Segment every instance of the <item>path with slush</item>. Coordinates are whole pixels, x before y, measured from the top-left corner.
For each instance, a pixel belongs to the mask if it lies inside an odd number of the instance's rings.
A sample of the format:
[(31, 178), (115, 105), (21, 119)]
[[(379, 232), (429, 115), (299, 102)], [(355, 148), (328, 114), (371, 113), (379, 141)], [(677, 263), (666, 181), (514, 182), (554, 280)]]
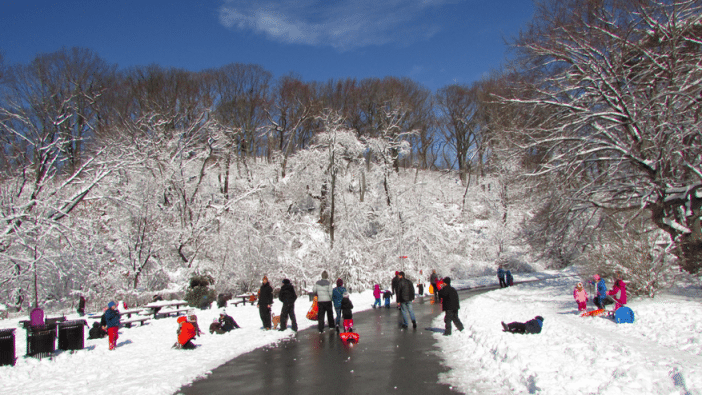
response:
[[(327, 328), (322, 334), (318, 333), (316, 326), (299, 332), (281, 343), (255, 350), (240, 356), (213, 370), (210, 375), (180, 389), (179, 394), (193, 395), (230, 394), (384, 394), (454, 394), (448, 385), (438, 384), (438, 375), (449, 370), (442, 365), (434, 334), (443, 332), (443, 320), (440, 326), (431, 327), (431, 322), (439, 315), (443, 316), (440, 305), (430, 303), (431, 295), (414, 300), (413, 306), (418, 325), (417, 329), (400, 329), (401, 314), (393, 302), (391, 308), (380, 308), (354, 313), (354, 331), (360, 334), (360, 343), (346, 346), (340, 339), (336, 331)], [(458, 291), (462, 299), (485, 292), (493, 287), (476, 290)], [(303, 316), (297, 319), (307, 319)]]

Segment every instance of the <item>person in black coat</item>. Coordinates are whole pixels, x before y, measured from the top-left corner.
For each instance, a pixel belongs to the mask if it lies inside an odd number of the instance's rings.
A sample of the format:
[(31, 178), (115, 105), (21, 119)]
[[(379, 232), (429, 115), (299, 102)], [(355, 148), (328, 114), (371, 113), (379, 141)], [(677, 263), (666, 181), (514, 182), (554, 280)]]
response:
[(458, 311), (460, 308), (459, 298), (456, 289), (451, 286), (451, 279), (447, 276), (444, 280), (444, 285), (441, 290), (439, 290), (438, 295), (442, 301), (442, 308), (445, 312), (445, 316), (444, 320), (445, 324), (445, 330), (444, 335), (446, 336), (451, 335), (453, 322), (459, 331), (463, 331), (464, 327), (458, 316)]
[(288, 317), (290, 317), (292, 330), (296, 332), (298, 328), (294, 308), (294, 304), (297, 298), (295, 290), (289, 279), (284, 279), (279, 295), (279, 299), (283, 304), (283, 306), (280, 315), (280, 331), (283, 331), (287, 329), (287, 323)]
[(518, 322), (514, 322), (507, 324), (503, 322), (501, 323), (503, 327), (503, 331), (514, 333), (518, 333), (523, 334), (528, 333), (535, 334), (540, 333), (543, 325), (544, 318), (540, 316), (536, 316), (535, 318), (524, 323)]
[(273, 298), (273, 289), (270, 284), (267, 277), (264, 275), (262, 282), (259, 292), (258, 303), (260, 316), (265, 330), (270, 330), (272, 326), (271, 319), (271, 307), (274, 301)]
[(398, 290), (400, 283), (399, 271), (395, 271), (395, 277), (392, 279), (391, 284), (391, 288), (392, 292), (396, 299), (397, 307), (399, 310), (400, 308), (400, 298)]

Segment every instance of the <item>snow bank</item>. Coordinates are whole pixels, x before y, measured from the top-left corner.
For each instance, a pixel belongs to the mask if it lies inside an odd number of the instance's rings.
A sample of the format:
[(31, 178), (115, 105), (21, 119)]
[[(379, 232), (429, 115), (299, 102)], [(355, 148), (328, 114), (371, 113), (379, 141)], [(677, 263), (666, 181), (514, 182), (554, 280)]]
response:
[[(618, 324), (605, 317), (580, 318), (572, 295), (573, 287), (579, 280), (576, 276), (556, 278), (492, 291), (461, 302), (460, 318), (466, 329), (447, 338), (436, 333), (446, 365), (452, 369), (439, 379), (466, 393), (521, 394), (537, 392), (547, 394), (623, 394), (702, 393), (702, 307), (697, 299), (671, 295), (648, 299), (631, 298), (628, 305), (635, 313), (636, 319), (633, 324)], [(524, 335), (502, 332), (500, 322), (527, 321), (538, 315), (545, 317), (542, 334)], [(434, 326), (443, 328), (443, 316), (434, 320)]]

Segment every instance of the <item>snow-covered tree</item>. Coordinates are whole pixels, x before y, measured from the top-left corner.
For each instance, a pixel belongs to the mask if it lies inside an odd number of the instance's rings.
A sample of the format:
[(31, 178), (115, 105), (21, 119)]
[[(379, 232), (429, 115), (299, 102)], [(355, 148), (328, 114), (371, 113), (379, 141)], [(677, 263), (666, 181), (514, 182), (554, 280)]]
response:
[(602, 209), (630, 212), (632, 217), (647, 211), (652, 221), (669, 235), (682, 267), (693, 274), (702, 268), (702, 198), (702, 122), (700, 101), (702, 96), (702, 3), (695, 0), (590, 1), (586, 0), (552, 1), (538, 1), (534, 20), (516, 41), (526, 68), (532, 74), (520, 88), (521, 94), (506, 100), (530, 108), (534, 115), (513, 129), (512, 137), (523, 149), (543, 152), (543, 161), (535, 174), (555, 173), (576, 203)]

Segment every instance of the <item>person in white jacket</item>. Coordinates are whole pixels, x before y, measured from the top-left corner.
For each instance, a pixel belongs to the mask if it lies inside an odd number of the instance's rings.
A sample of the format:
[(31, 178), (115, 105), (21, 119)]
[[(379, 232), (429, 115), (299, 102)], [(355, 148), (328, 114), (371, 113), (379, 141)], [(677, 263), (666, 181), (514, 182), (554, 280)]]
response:
[(322, 279), (316, 282), (314, 288), (314, 294), (316, 294), (318, 298), (318, 329), (321, 334), (324, 330), (324, 317), (326, 312), (329, 328), (333, 330), (334, 326), (333, 305), (332, 300), (333, 284), (328, 279), (328, 275), (327, 271), (322, 271)]

